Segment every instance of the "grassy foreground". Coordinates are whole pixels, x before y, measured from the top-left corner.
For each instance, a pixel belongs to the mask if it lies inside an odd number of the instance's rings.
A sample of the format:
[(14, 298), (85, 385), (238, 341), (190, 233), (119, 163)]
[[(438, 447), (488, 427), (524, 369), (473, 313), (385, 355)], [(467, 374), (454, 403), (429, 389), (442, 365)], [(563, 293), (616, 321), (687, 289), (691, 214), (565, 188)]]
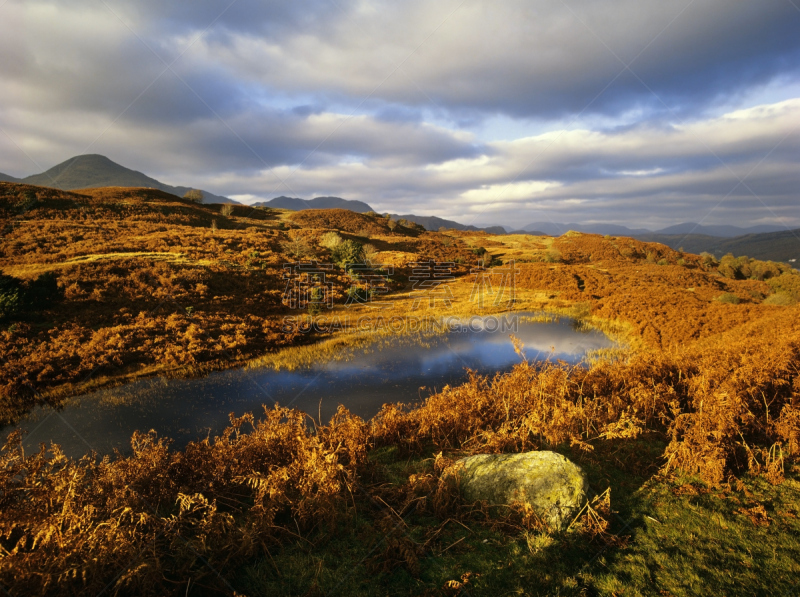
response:
[[(613, 474), (614, 508), (610, 530), (617, 541), (590, 540), (585, 533), (551, 534), (514, 525), (500, 525), (477, 514), (458, 521), (411, 513), (391, 520), (388, 535), (383, 535), (362, 520), (339, 526), (333, 535), (318, 538), (319, 543), (297, 540), (266, 559), (241, 569), (242, 590), (253, 595), (412, 595), (417, 594), (516, 595), (794, 595), (800, 588), (800, 482), (795, 474), (779, 488), (756, 478), (746, 478), (736, 491), (713, 491), (698, 483), (648, 481), (616, 468), (588, 465), (587, 469), (596, 488)], [(391, 455), (381, 452), (374, 457), (388, 463), (386, 475), (406, 476), (432, 469), (425, 461), (391, 462)], [(403, 542), (411, 549), (425, 547), (423, 552), (404, 559)], [(379, 513), (380, 503), (372, 506)]]

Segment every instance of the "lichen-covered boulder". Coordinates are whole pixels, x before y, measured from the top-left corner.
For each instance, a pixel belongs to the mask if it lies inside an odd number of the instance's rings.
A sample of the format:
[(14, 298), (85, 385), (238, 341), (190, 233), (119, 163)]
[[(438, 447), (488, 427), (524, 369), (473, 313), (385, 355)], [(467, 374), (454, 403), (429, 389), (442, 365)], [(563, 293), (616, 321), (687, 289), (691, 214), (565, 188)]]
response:
[(455, 473), (463, 498), (470, 502), (485, 501), (493, 505), (508, 505), (515, 501), (529, 504), (537, 515), (552, 528), (559, 529), (567, 525), (583, 506), (587, 500), (588, 483), (582, 469), (562, 455), (548, 451), (536, 451), (518, 454), (483, 454), (467, 457), (456, 462)]

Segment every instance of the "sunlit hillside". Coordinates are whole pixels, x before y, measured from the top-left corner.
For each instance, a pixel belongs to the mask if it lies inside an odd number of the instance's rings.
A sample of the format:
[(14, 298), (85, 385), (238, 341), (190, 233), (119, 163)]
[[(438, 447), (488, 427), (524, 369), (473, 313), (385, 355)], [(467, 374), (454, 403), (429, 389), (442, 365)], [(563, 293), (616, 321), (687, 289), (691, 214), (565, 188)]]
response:
[[(299, 411), (280, 408), (230, 414), (230, 429), (180, 450), (169, 449), (169, 439), (143, 428), (133, 439), (129, 457), (67, 459), (55, 446), (37, 453), (23, 450), (19, 432), (8, 437), (0, 459), (0, 581), (14, 594), (94, 594), (109, 586), (118, 594), (164, 594), (188, 574), (210, 594), (326, 593), (345, 567), (360, 570), (346, 581), (346, 593), (358, 593), (372, 574), (388, 592), (450, 591), (499, 586), (511, 592), (542, 585), (548, 592), (621, 591), (629, 582), (646, 594), (655, 581), (678, 594), (685, 589), (684, 570), (670, 567), (676, 553), (722, 586), (759, 587), (759, 574), (770, 574), (782, 588), (798, 573), (798, 458), (800, 448), (800, 274), (785, 264), (679, 252), (657, 243), (572, 232), (556, 237), (445, 230), (429, 232), (410, 222), (334, 209), (301, 211), (199, 204), (151, 189), (103, 188), (71, 192), (0, 182), (0, 216), (4, 239), (0, 256), (0, 403), (3, 424), (13, 423), (37, 405), (57, 406), (73, 395), (151, 375), (198, 376), (211, 370), (262, 364), (291, 368), (332, 354), (364, 338), (395, 333), (378, 322), (522, 311), (572, 319), (576, 326), (606, 331), (620, 346), (576, 366), (523, 359), (511, 371), (493, 376), (471, 375), (464, 385), (440, 388), (415, 407), (387, 404), (367, 422), (342, 408), (331, 421), (313, 421)], [(455, 458), (468, 454), (558, 449), (586, 467), (597, 495), (566, 534), (552, 533), (528, 510), (513, 507), (494, 513), (467, 505), (444, 479)], [(294, 308), (287, 299), (286, 264), (314, 261), (331, 266), (324, 273), (331, 304)], [(429, 260), (448, 264), (448, 303), (424, 304), (415, 299), (415, 270)], [(513, 291), (500, 302), (476, 297), (476, 276), (513, 272)], [(322, 317), (347, 323), (307, 333), (286, 326), (287, 318), (306, 324)], [(580, 563), (603, 556), (608, 573), (586, 577)], [(711, 562), (751, 562), (730, 577)], [(379, 271), (386, 283), (375, 298), (364, 282)], [(766, 564), (775, 545), (782, 545), (781, 560)], [(371, 313), (367, 326), (351, 322)], [(718, 546), (704, 552), (698, 541)]]

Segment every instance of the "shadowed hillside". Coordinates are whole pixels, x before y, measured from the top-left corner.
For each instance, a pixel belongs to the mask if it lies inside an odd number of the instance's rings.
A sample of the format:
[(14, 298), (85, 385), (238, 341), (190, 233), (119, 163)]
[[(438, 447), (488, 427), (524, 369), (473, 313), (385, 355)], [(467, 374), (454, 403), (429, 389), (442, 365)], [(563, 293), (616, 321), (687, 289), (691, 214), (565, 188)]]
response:
[(253, 206), (293, 210), (297, 211), (309, 209), (345, 209), (359, 213), (365, 213), (374, 211), (369, 205), (363, 202), (354, 200), (347, 200), (337, 197), (318, 197), (306, 200), (304, 199), (281, 196), (268, 201), (254, 203)]
[(787, 262), (792, 259), (800, 260), (800, 229), (764, 233), (743, 235), (731, 238), (724, 238), (702, 235), (665, 235), (657, 234), (636, 236), (643, 240), (662, 243), (676, 249), (681, 247), (686, 251), (694, 253), (709, 252), (719, 257), (730, 252), (736, 256), (746, 255), (757, 259)]

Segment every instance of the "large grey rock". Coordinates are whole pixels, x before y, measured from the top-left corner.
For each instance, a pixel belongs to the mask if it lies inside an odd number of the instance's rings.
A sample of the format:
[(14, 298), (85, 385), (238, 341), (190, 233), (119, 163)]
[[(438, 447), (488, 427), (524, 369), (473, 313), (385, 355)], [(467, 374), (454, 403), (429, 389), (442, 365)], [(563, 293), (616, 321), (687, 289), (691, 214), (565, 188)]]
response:
[(551, 528), (558, 529), (569, 523), (583, 506), (587, 500), (588, 483), (582, 469), (562, 455), (548, 451), (536, 451), (518, 454), (483, 454), (471, 456), (457, 461), (456, 473), (463, 497), (470, 502), (485, 501), (493, 505), (508, 505), (515, 501), (528, 503), (533, 509)]

